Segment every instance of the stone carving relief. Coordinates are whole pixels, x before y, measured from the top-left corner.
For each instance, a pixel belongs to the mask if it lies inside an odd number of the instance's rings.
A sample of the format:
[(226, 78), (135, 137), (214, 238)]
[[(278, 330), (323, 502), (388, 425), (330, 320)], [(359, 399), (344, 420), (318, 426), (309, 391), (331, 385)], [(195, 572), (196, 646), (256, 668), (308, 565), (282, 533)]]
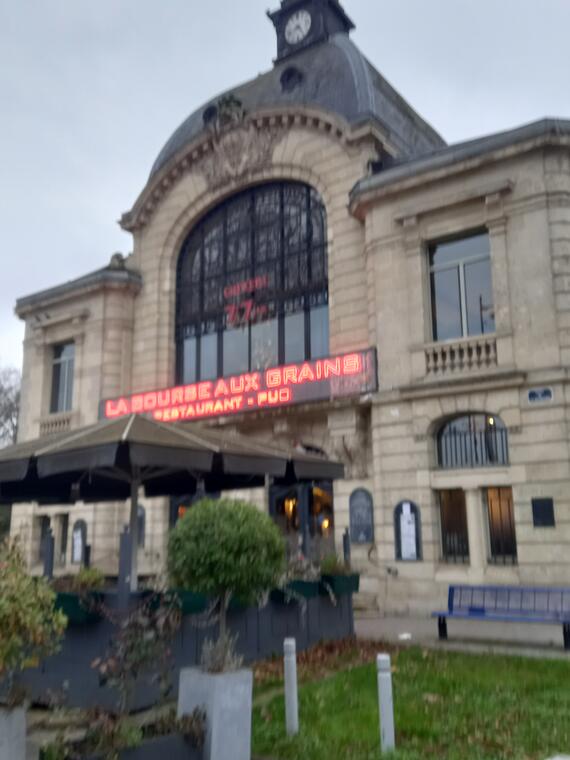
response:
[(198, 168), (205, 178), (211, 190), (217, 189), (232, 181), (243, 179), (267, 166), (270, 162), (273, 150), (283, 133), (282, 129), (271, 127), (260, 128), (248, 115), (241, 102), (232, 95), (228, 95), (219, 100), (216, 106), (212, 106), (205, 115), (208, 128), (212, 135), (212, 151), (202, 158)]

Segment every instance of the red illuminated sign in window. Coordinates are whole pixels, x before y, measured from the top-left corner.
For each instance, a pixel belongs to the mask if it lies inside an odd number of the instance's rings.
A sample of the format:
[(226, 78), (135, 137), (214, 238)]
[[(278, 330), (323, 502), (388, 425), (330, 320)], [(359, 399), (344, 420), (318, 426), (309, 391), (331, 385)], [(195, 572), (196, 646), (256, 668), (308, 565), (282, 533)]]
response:
[(320, 401), (372, 392), (377, 389), (377, 368), (375, 351), (371, 349), (328, 358), (272, 368), (259, 372), (246, 373), (236, 376), (128, 396), (106, 401), (104, 405), (104, 417), (111, 419), (135, 413), (152, 415), (154, 419), (166, 422), (187, 421), (280, 407), (295, 404)]

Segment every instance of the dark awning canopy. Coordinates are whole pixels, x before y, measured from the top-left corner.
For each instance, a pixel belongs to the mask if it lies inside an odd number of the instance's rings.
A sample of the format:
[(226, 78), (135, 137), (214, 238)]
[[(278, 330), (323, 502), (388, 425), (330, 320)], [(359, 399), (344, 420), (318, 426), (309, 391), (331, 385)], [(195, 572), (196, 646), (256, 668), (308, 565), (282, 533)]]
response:
[(344, 475), (342, 464), (292, 449), (281, 449), (267, 443), (257, 443), (245, 437), (178, 425), (168, 425), (135, 415), (55, 436), (23, 443), (0, 451), (0, 503), (36, 501), (41, 504), (56, 504), (111, 501), (131, 499), (130, 522), (130, 585), (133, 592), (137, 587), (137, 507), (139, 490), (143, 487), (148, 497), (160, 496), (193, 495), (200, 489), (212, 493), (226, 490), (262, 486), (269, 475), (279, 484), (303, 480), (339, 479)]
[(242, 436), (178, 425), (168, 425), (134, 415), (117, 420), (101, 422), (93, 426), (52, 437), (31, 441), (0, 451), (0, 500), (5, 501), (37, 501), (41, 503), (72, 503), (127, 499), (131, 493), (131, 484), (136, 480), (149, 496), (193, 494), (202, 482), (207, 491), (217, 492), (222, 490), (263, 485), (267, 476), (272, 476), (278, 483), (342, 478), (344, 473), (342, 464), (293, 449), (282, 449), (271, 444), (256, 442)]

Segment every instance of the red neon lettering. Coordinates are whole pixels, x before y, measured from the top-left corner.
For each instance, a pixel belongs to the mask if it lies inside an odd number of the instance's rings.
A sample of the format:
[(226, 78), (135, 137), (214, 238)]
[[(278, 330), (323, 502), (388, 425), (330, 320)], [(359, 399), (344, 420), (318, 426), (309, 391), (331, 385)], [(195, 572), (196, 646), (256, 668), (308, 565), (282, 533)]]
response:
[(162, 391), (158, 392), (158, 406), (162, 408), (168, 407), (170, 404), (170, 390), (165, 390), (167, 391)]
[(131, 408), (133, 413), (138, 413), (143, 412), (144, 408), (144, 396), (139, 394), (132, 397), (131, 404)]
[(341, 363), (340, 359), (331, 360), (326, 358), (324, 361), (324, 376), (326, 379), (332, 376), (341, 376)]
[(105, 414), (107, 418), (113, 418), (123, 416), (128, 413), (128, 408), (127, 403), (125, 399), (120, 399), (116, 401), (107, 401), (105, 407)]
[(210, 399), (212, 394), (212, 383), (208, 381), (209, 382), (204, 382), (199, 384), (198, 389), (198, 398), (201, 400), (206, 399)]
[(171, 399), (173, 404), (182, 404), (184, 401), (184, 389), (179, 387), (172, 390)]
[(252, 391), (259, 391), (260, 373), (255, 373), (253, 374), (244, 374), (245, 386), (245, 392)]
[(306, 363), (302, 367), (299, 373), (298, 378), (298, 383), (300, 384), (304, 382), (314, 382), (316, 378), (315, 379), (315, 374), (312, 369), (310, 365)]
[(274, 368), (266, 371), (265, 376), (265, 381), (266, 385), (270, 388), (277, 387), (281, 385), (281, 368)]
[(197, 385), (191, 385), (189, 386), (185, 386), (184, 391), (184, 403), (190, 403), (197, 400)]
[(156, 392), (145, 393), (144, 396), (143, 403), (145, 412), (152, 411), (157, 408), (157, 396)]
[(351, 354), (343, 357), (343, 369), (345, 375), (350, 375), (359, 374), (362, 370), (362, 356), (359, 354)]
[(230, 380), (230, 389), (232, 394), (241, 393), (244, 391), (244, 379), (243, 375), (236, 377), (232, 377)]
[(298, 382), (297, 379), (298, 368), (294, 364), (294, 366), (285, 367), (283, 370), (283, 385), (290, 383), (296, 384)]
[(219, 396), (227, 396), (230, 392), (228, 387), (225, 381), (222, 379), (217, 382), (214, 393), (214, 398), (219, 398)]
[[(295, 401), (293, 385), (316, 383), (335, 377), (361, 375), (366, 369), (366, 352), (356, 352), (340, 356), (267, 369), (263, 374), (256, 372), (168, 389), (163, 389), (105, 401), (104, 411), (106, 419), (114, 419), (132, 413), (150, 413), (155, 419), (170, 422), (222, 415), (252, 409), (290, 404)], [(322, 392), (318, 390), (310, 396), (316, 399), (327, 396), (329, 392), (328, 388)]]

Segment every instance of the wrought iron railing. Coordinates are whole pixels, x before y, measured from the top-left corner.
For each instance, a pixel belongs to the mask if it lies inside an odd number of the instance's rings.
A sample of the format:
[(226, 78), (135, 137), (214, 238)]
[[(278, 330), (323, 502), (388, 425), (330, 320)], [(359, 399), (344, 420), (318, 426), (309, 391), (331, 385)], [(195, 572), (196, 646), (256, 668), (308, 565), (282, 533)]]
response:
[(508, 430), (495, 425), (483, 431), (472, 431), (462, 432), (451, 429), (447, 429), (438, 436), (437, 442), (439, 466), (443, 469), (449, 469), (472, 468), (509, 465)]

